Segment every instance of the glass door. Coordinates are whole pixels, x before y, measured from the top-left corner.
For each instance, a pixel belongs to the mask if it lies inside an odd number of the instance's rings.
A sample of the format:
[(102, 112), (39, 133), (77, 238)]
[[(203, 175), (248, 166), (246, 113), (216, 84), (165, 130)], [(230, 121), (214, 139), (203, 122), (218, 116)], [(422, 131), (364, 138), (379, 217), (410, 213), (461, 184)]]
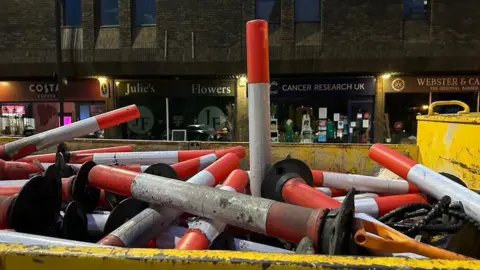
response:
[(348, 123), (343, 123), (347, 125), (348, 129), (347, 141), (350, 143), (369, 143), (373, 142), (373, 136), (374, 132), (373, 127), (373, 119), (374, 103), (373, 99), (367, 99), (365, 100), (349, 100), (348, 105)]

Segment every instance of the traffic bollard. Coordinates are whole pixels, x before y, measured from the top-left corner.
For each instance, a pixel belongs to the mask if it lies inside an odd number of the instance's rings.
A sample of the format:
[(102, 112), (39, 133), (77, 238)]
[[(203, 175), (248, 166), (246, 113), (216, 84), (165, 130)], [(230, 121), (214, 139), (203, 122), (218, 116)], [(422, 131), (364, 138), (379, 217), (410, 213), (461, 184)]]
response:
[(53, 166), (46, 169), (45, 175), (39, 175), (32, 178), (26, 183), (22, 187), (18, 194), (10, 196), (0, 196), (0, 229), (13, 229), (19, 232), (23, 232), (39, 234), (44, 234), (48, 233), (49, 227), (60, 209), (61, 200), (60, 196), (61, 188), (59, 183), (60, 181), (59, 170)]
[[(159, 206), (153, 204), (134, 217), (127, 223), (119, 227), (97, 243), (118, 246), (142, 246), (156, 236), (166, 227), (181, 216), (183, 212), (171, 208)], [(189, 179), (187, 183), (198, 185), (206, 185), (212, 187), (217, 185), (227, 177), (233, 170), (237, 169), (240, 163), (238, 156), (232, 153), (228, 153), (206, 168)], [(112, 182), (109, 183), (115, 187), (109, 191), (123, 195), (129, 195), (124, 193), (124, 188), (126, 188), (124, 180), (126, 176), (129, 179), (138, 175), (157, 177), (159, 176), (150, 175), (147, 171), (143, 174), (136, 173), (105, 166), (102, 167), (110, 168), (110, 172), (102, 171), (110, 176), (104, 179)], [(91, 162), (85, 164), (82, 168), (84, 185), (88, 184), (90, 176), (90, 172), (96, 167), (100, 165)], [(123, 177), (124, 178), (110, 177), (114, 175)], [(159, 177), (158, 179), (160, 183), (163, 178)], [(151, 169), (153, 174), (155, 165)]]
[(342, 189), (329, 188), (325, 187), (315, 187), (315, 190), (319, 191), (331, 197), (335, 197), (345, 195), (347, 191)]
[(210, 154), (215, 153), (220, 150), (184, 150), (180, 151), (148, 151), (142, 152), (120, 153), (109, 153), (95, 154), (87, 156), (83, 160), (84, 162), (88, 161), (92, 161), (97, 164), (116, 165), (129, 165), (133, 164), (150, 165), (161, 163), (169, 165), (189, 160)]
[(394, 179), (385, 179), (376, 177), (352, 174), (336, 173), (317, 170), (312, 170), (312, 173), (314, 181), (314, 186), (341, 189), (347, 190), (353, 187), (358, 191), (363, 192), (371, 192), (383, 194), (397, 194), (418, 193), (419, 191), (417, 186), (404, 180)]
[(120, 109), (110, 111), (105, 113), (53, 129), (37, 134), (14, 141), (0, 146), (0, 158), (6, 160), (19, 159), (39, 150), (44, 149), (50, 146), (89, 134), (89, 133), (117, 125), (140, 117), (140, 113), (138, 109), (134, 104)]
[[(116, 146), (114, 147), (100, 148), (83, 150), (68, 152), (66, 156), (68, 163), (78, 163), (77, 159), (78, 160), (84, 159), (86, 157), (82, 157), (78, 158), (75, 155), (100, 153), (123, 152), (131, 152), (134, 148), (131, 146)], [(21, 162), (28, 162), (33, 163), (31, 162), (37, 161), (43, 163), (54, 163), (55, 161), (56, 153), (51, 153), (47, 154), (31, 155), (15, 160)]]
[[(215, 220), (263, 234), (284, 239), (291, 242), (297, 243), (305, 237), (309, 237), (320, 252), (331, 254), (346, 254), (345, 245), (351, 241), (349, 232), (353, 223), (353, 194), (346, 200), (340, 208), (329, 211), (325, 209), (311, 209), (270, 200), (198, 185), (193, 185), (169, 178), (145, 174), (139, 174), (102, 165), (89, 164), (84, 168), (89, 170), (87, 178), (89, 184), (97, 188), (103, 189), (158, 205), (167, 205), (173, 208), (161, 208), (173, 212), (173, 218), (168, 221), (178, 218), (183, 211), (196, 215)], [(124, 246), (125, 242), (117, 236), (104, 242), (116, 246)], [(156, 222), (155, 226), (165, 226), (165, 220), (161, 223)], [(127, 235), (132, 238), (132, 231)], [(134, 223), (132, 218), (128, 223)]]
[(33, 163), (22, 162), (12, 161), (6, 161), (0, 160), (0, 180), (4, 180), (25, 179), (30, 178), (34, 174), (38, 174), (43, 172), (45, 169)]
[(61, 239), (52, 237), (42, 236), (34, 234), (23, 233), (11, 231), (4, 230), (0, 230), (0, 243), (15, 243), (27, 245), (57, 246), (65, 246), (88, 247), (106, 247), (101, 245), (92, 243), (76, 241)]
[[(362, 193), (360, 194), (355, 194), (354, 199), (357, 200), (368, 198), (374, 198), (379, 196), (378, 194), (370, 193)], [(335, 197), (333, 198), (341, 202), (347, 197), (345, 196), (341, 196), (339, 197)]]
[(270, 119), (270, 87), (269, 54), (268, 29), (268, 23), (264, 20), (252, 20), (246, 23), (246, 52), (248, 92), (249, 137), (250, 165), (250, 188), (252, 196), (261, 197), (261, 185), (267, 170), (271, 162), (271, 142)]
[(403, 178), (418, 186), (421, 191), (439, 200), (444, 196), (449, 196), (454, 201), (460, 201), (463, 205), (466, 214), (480, 223), (480, 195), (421, 164), (418, 164), (414, 161), (382, 144), (374, 144), (370, 149), (368, 154), (371, 159)]
[(355, 210), (360, 213), (364, 213), (376, 218), (380, 217), (389, 212), (401, 206), (411, 203), (428, 203), (424, 196), (420, 194), (403, 194), (401, 195), (397, 195), (381, 197), (370, 198), (366, 198), (355, 200)]
[[(245, 156), (246, 152), (245, 148), (241, 146), (238, 146), (227, 149), (222, 150), (218, 150), (213, 153), (202, 156), (177, 163), (171, 165), (163, 164), (157, 164), (151, 169), (155, 169), (151, 173), (158, 176), (163, 176), (176, 179), (184, 180), (194, 175), (202, 170), (223, 156), (228, 153), (232, 153), (236, 155), (241, 159)], [(109, 203), (113, 208), (117, 203), (126, 198), (109, 192), (106, 192), (106, 196)], [(136, 171), (135, 169), (130, 171)], [(122, 167), (116, 167), (119, 168), (124, 168)]]
[(340, 207), (341, 203), (322, 192), (312, 187), (313, 183), (313, 177), (310, 168), (300, 160), (287, 158), (272, 165), (272, 167), (268, 170), (262, 185), (262, 196), (265, 198), (311, 208), (335, 208)]
[[(218, 235), (224, 231), (227, 224), (203, 218), (199, 218), (189, 224), (189, 228), (174, 248), (178, 249), (199, 250), (207, 250), (211, 243), (216, 239)], [(241, 192), (245, 187), (248, 182), (248, 174), (242, 170), (238, 169), (233, 171), (221, 185), (216, 187), (225, 190), (235, 192)]]

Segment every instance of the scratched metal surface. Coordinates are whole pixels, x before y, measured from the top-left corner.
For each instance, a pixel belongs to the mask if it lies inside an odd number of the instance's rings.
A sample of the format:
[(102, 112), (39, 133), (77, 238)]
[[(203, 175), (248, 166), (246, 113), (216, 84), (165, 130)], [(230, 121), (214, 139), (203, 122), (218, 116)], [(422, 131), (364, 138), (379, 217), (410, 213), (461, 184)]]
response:
[(86, 270), (93, 270), (97, 269), (108, 270), (151, 270), (158, 269), (167, 270), (171, 269), (182, 270), (211, 270), (215, 269), (230, 270), (274, 270), (293, 269), (297, 270), (318, 269), (451, 269), (480, 269), (480, 260), (437, 260), (413, 259), (386, 257), (360, 257), (338, 256), (308, 255), (243, 252), (231, 251), (193, 251), (173, 250), (106, 248), (72, 247), (25, 246), (16, 244), (1, 244), (0, 249), (0, 269), (5, 270)]
[(454, 175), (460, 178), (471, 188), (480, 189), (480, 114), (471, 114), (467, 115), (446, 115), (426, 116), (418, 117), (418, 130), (417, 143), (419, 147), (419, 161), (428, 167), (440, 172), (446, 172)]

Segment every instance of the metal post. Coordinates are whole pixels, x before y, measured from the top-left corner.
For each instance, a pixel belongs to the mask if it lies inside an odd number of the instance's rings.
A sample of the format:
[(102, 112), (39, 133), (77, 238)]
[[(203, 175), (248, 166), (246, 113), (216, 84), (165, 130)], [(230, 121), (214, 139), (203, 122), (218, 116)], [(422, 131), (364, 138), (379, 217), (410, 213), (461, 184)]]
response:
[(61, 70), (62, 60), (61, 36), (61, 0), (55, 0), (55, 23), (56, 35), (55, 39), (56, 49), (56, 77), (58, 90), (57, 95), (59, 104), (59, 108), (60, 126), (64, 126), (64, 108), (63, 89), (64, 87), (63, 82), (63, 78)]

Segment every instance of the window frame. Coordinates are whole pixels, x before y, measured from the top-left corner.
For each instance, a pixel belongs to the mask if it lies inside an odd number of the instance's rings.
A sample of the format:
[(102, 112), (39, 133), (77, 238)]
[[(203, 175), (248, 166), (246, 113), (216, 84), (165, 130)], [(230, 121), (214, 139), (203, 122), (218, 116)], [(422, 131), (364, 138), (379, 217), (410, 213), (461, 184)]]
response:
[[(318, 19), (313, 19), (315, 20), (310, 19), (306, 20), (299, 20), (297, 16), (297, 6), (296, 4), (298, 0), (294, 0), (294, 22), (297, 23), (319, 23), (321, 22), (322, 10), (322, 1), (320, 0), (308, 0), (311, 1), (317, 1), (318, 3)], [(300, 0), (301, 1), (303, 0)]]
[[(62, 2), (61, 0), (62, 7), (61, 5), (62, 19), (62, 27), (78, 28), (82, 27), (83, 22), (82, 13), (82, 0), (63, 0)], [(67, 6), (69, 1), (78, 1), (80, 7), (78, 17), (79, 15), (79, 21), (78, 25), (76, 24), (67, 24), (67, 14), (71, 14), (67, 12)]]
[[(255, 3), (255, 18), (257, 19), (261, 19), (265, 20), (270, 24), (280, 24), (281, 22), (282, 17), (281, 6), (281, 0), (256, 0)], [(270, 15), (268, 19), (258, 16), (258, 4), (261, 2), (274, 2), (274, 4), (272, 7), (272, 11), (277, 3), (280, 4), (280, 11), (277, 20), (272, 20)], [(271, 12), (270, 13), (271, 15)]]
[[(98, 25), (100, 27), (118, 27), (120, 23), (119, 12), (119, 0), (101, 0), (98, 2), (100, 2), (98, 6), (98, 18), (99, 16)], [(103, 22), (104, 16), (102, 15), (106, 12), (104, 12), (103, 5), (104, 1), (116, 1), (117, 15), (117, 23), (115, 24), (104, 24)]]
[(418, 0), (422, 2), (423, 2), (423, 15), (422, 13), (412, 8), (410, 11), (407, 11), (407, 7), (406, 2), (408, 1), (412, 2), (416, 0), (403, 0), (403, 19), (407, 21), (429, 21), (430, 19), (430, 8), (431, 0)]
[[(154, 5), (155, 16), (154, 17), (155, 22), (153, 23), (139, 23), (138, 14), (138, 0), (131, 0), (133, 1), (132, 10), (132, 18), (133, 26), (138, 27), (150, 26), (154, 26), (158, 23), (156, 23), (157, 18), (156, 9), (157, 7), (156, 0), (146, 0), (149, 1), (153, 1)], [(139, 0), (142, 1), (147, 1), (145, 0)]]

